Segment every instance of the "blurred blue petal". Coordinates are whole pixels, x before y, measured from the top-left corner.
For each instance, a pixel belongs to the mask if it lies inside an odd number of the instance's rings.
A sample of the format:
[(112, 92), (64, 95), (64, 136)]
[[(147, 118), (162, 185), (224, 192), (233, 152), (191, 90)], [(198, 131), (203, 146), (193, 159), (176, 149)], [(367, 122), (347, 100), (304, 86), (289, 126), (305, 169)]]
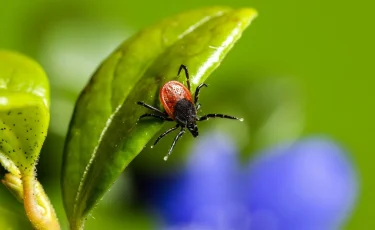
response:
[(167, 230), (253, 230), (325, 230), (338, 229), (344, 222), (351, 210), (355, 202), (357, 187), (355, 173), (350, 162), (341, 148), (334, 143), (324, 138), (311, 138), (289, 145), (280, 145), (259, 154), (244, 168), (237, 161), (236, 149), (228, 137), (218, 133), (214, 133), (208, 136), (201, 137), (190, 155), (185, 167), (179, 173), (147, 183), (148, 197), (165, 222), (162, 229)]
[(176, 175), (173, 180), (170, 177), (166, 183), (159, 180), (157, 191), (163, 190), (163, 192), (158, 192), (157, 202), (153, 202), (161, 212), (166, 223), (165, 229), (213, 230), (220, 229), (248, 229), (244, 225), (248, 224), (248, 211), (239, 196), (239, 187), (240, 171), (237, 159), (236, 150), (229, 138), (221, 134), (213, 133), (212, 135), (201, 137), (189, 157), (189, 159), (181, 175)]
[(190, 200), (195, 202), (197, 207), (206, 206), (217, 206), (222, 207), (235, 202), (238, 200), (238, 188), (236, 188), (237, 182), (240, 176), (239, 167), (237, 160), (237, 151), (229, 138), (223, 135), (215, 133), (210, 136), (204, 137), (200, 140), (195, 148), (192, 152), (189, 160), (187, 164), (187, 182), (186, 184), (188, 191), (187, 195)]
[(266, 151), (257, 157), (250, 165), (244, 177), (244, 183), (245, 201), (249, 206), (251, 214), (251, 229), (273, 229), (282, 230), (307, 229), (312, 230), (339, 229), (350, 212), (355, 202), (357, 187), (355, 172), (350, 162), (341, 148), (331, 141), (321, 138), (313, 138), (301, 141), (289, 146), (283, 146)]

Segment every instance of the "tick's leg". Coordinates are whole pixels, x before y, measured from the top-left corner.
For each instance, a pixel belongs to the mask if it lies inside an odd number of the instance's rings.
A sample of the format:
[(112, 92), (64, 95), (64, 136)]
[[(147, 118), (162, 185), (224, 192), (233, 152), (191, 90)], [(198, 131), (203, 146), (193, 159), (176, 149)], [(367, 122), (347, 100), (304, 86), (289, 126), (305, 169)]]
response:
[(198, 121), (202, 121), (207, 120), (210, 118), (222, 118), (233, 119), (241, 121), (243, 121), (243, 118), (239, 118), (232, 116), (221, 114), (208, 114), (206, 115), (205, 115), (197, 119)]
[(153, 145), (152, 147), (151, 145), (151, 148), (156, 145), (159, 141), (161, 139), (168, 134), (173, 131), (177, 129), (180, 125), (178, 123), (176, 126), (169, 129), (158, 137), (155, 141)]
[(207, 84), (203, 83), (201, 83), (196, 89), (195, 93), (195, 97), (194, 102), (197, 106), (197, 111), (198, 109), (198, 100), (200, 89), (203, 87), (208, 87)]
[(154, 107), (143, 102), (139, 101), (138, 103), (137, 101), (137, 104), (147, 108), (158, 112), (162, 114), (167, 114)]
[(200, 103), (196, 103), (195, 105), (196, 107), (196, 111), (199, 111), (201, 106)]
[(178, 140), (185, 132), (185, 131), (184, 127), (182, 127), (180, 132), (178, 133), (173, 142), (170, 148), (168, 153), (164, 158), (165, 161), (169, 159), (168, 158), (170, 155), (175, 145)]
[(153, 117), (163, 120), (169, 121), (173, 121), (174, 120), (168, 117), (163, 114), (163, 115), (156, 114), (152, 114), (146, 113), (148, 114), (143, 114), (142, 117), (141, 115), (139, 119), (146, 117)]
[(190, 83), (188, 70), (186, 66), (182, 64), (179, 69), (177, 77), (178, 76), (179, 76), (182, 69), (186, 72), (185, 73), (187, 81), (187, 85), (189, 92), (190, 90)]

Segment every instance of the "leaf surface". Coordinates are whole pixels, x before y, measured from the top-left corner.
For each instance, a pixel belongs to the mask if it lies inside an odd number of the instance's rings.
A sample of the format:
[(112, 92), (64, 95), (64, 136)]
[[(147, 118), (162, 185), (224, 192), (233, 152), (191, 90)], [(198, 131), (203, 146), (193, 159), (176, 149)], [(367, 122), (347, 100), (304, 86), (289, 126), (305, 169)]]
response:
[[(104, 61), (81, 94), (77, 102), (65, 145), (62, 182), (64, 203), (72, 228), (81, 228), (86, 217), (130, 162), (140, 153), (147, 143), (161, 128), (162, 122), (152, 119), (138, 121), (139, 116), (148, 111), (135, 103), (139, 100), (155, 106), (161, 108), (158, 96), (160, 87), (168, 81), (177, 79), (177, 71), (182, 63), (189, 68), (192, 89), (204, 81), (219, 64), (241, 35), (243, 31), (256, 15), (256, 11), (252, 9), (243, 9), (233, 10), (225, 8), (214, 7), (183, 13), (143, 30), (124, 43)], [(180, 78), (181, 82), (186, 78)]]
[(0, 162), (5, 168), (8, 171), (14, 175), (31, 175), (40, 153), (41, 148), (47, 134), (49, 122), (49, 84), (46, 75), (40, 66), (34, 61), (22, 55), (16, 53), (5, 51), (0, 51)]

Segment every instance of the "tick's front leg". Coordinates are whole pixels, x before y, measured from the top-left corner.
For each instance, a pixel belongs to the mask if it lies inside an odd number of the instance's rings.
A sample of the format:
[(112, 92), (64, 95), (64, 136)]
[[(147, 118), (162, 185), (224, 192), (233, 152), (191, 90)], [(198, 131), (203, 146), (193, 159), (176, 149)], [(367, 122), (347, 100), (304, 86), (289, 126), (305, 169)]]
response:
[(137, 104), (142, 106), (144, 107), (160, 113), (163, 114), (167, 114), (165, 113), (160, 110), (159, 109), (147, 104), (142, 101), (138, 101), (140, 102), (137, 102)]

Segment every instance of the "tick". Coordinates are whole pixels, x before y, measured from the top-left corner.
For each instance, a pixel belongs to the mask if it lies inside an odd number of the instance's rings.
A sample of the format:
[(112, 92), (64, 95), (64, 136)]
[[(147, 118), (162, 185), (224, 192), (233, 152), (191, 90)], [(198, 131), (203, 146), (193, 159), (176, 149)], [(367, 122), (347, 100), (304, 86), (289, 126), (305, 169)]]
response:
[(198, 130), (197, 121), (204, 121), (210, 118), (225, 118), (243, 121), (244, 119), (222, 114), (207, 114), (198, 118), (197, 113), (201, 107), (198, 101), (199, 94), (202, 87), (208, 87), (205, 83), (200, 84), (196, 89), (194, 96), (194, 101), (190, 89), (189, 73), (187, 68), (185, 65), (181, 65), (178, 71), (177, 77), (183, 69), (187, 80), (187, 88), (181, 83), (177, 81), (170, 81), (164, 84), (160, 91), (160, 100), (164, 108), (165, 112), (143, 102), (138, 102), (136, 103), (158, 113), (147, 113), (140, 116), (140, 119), (146, 117), (153, 117), (167, 121), (175, 121), (177, 124), (163, 133), (155, 140), (154, 145), (156, 145), (162, 138), (176, 129), (180, 128), (180, 131), (174, 139), (168, 153), (163, 160), (167, 160), (177, 142), (185, 132), (186, 128), (189, 130), (193, 137), (198, 137)]

